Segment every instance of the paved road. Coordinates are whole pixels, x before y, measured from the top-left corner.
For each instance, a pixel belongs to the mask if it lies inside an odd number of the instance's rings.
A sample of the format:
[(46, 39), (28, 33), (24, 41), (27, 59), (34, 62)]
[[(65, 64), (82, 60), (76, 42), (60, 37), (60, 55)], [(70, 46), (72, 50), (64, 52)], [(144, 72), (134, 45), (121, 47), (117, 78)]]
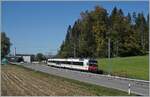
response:
[(129, 82), (131, 86), (131, 92), (136, 94), (141, 95), (148, 96), (149, 94), (149, 82), (147, 81), (145, 82), (141, 81), (137, 81), (128, 79), (120, 78), (109, 76), (97, 74), (95, 74), (87, 72), (78, 71), (66, 69), (57, 68), (45, 65), (37, 64), (21, 64), (24, 66), (28, 68), (29, 68), (39, 71), (44, 72), (46, 73), (55, 75), (68, 78), (78, 80), (84, 82), (98, 85), (110, 88), (112, 88), (128, 92), (129, 86)]

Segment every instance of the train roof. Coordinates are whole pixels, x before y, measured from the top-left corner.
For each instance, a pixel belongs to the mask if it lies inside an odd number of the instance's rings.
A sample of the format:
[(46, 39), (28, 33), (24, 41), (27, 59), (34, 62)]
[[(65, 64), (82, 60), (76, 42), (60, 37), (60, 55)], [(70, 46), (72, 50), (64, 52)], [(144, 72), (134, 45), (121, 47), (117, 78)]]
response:
[(83, 59), (79, 58), (65, 58), (67, 59), (63, 58), (51, 58), (47, 60), (60, 61), (86, 61), (93, 60), (97, 61), (95, 59), (91, 59), (81, 58)]

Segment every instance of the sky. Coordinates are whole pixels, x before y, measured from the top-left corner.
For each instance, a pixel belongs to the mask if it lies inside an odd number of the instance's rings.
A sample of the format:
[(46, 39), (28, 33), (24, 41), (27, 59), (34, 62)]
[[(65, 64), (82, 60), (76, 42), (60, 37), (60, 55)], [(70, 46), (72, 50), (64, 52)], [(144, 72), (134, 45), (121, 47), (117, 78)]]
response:
[(8, 37), (9, 37), (12, 44), (11, 49), (11, 53), (13, 53), (14, 52), (14, 48), (16, 48), (17, 53), (28, 54), (44, 53), (45, 54), (51, 53), (52, 54), (56, 54), (60, 47), (60, 46), (65, 38), (68, 26), (74, 24), (75, 20), (76, 20), (80, 17), (80, 13), (83, 11), (89, 10), (89, 11), (94, 9), (94, 6), (98, 5), (101, 6), (107, 10), (108, 14), (110, 14), (112, 10), (115, 6), (122, 9), (126, 16), (129, 11), (130, 13), (137, 12), (143, 12), (146, 17), (149, 11), (148, 1), (95, 1), (44, 1), (20, 1), (22, 2), (16, 1), (3, 1), (1, 6), (2, 10), (1, 14), (2, 18), (2, 31), (6, 33)]

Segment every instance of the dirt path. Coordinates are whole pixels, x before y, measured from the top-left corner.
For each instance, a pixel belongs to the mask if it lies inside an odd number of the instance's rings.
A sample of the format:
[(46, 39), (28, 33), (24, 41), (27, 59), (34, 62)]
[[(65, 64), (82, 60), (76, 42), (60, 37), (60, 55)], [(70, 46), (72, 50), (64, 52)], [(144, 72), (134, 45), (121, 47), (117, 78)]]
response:
[(34, 72), (26, 69), (11, 65), (4, 65), (6, 66), (2, 66), (1, 76), (2, 80), (1, 82), (2, 92), (1, 94), (4, 96), (4, 95), (11, 96), (47, 96), (53, 96), (74, 95), (78, 95), (87, 96), (94, 95), (94, 93), (90, 92), (88, 92), (84, 87), (83, 89), (80, 85), (63, 80), (60, 80), (56, 78), (54, 78), (50, 76), (41, 76), (41, 74), (39, 73)]

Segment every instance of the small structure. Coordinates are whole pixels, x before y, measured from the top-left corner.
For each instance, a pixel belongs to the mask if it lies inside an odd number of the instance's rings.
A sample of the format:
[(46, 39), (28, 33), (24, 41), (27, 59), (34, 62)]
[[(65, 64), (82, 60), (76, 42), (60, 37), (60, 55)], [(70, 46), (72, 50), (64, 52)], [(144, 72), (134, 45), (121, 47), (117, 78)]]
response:
[(3, 58), (1, 62), (2, 65), (8, 64), (8, 60), (5, 58)]
[(27, 54), (16, 54), (16, 57), (22, 57), (24, 62), (31, 63), (31, 57), (35, 55)]

